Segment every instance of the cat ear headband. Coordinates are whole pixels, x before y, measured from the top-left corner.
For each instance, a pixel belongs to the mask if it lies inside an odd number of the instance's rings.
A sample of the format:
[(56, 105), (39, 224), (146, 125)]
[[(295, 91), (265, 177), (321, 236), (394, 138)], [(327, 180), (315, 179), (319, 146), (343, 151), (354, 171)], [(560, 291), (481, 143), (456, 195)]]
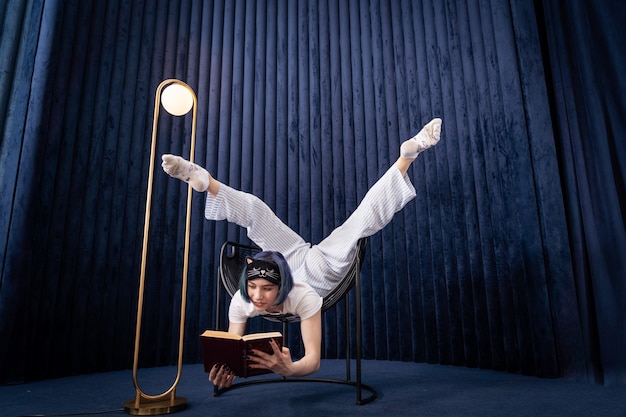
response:
[(277, 265), (271, 262), (260, 260), (256, 260), (251, 258), (247, 258), (246, 271), (246, 278), (248, 281), (261, 278), (266, 280), (276, 285), (280, 285), (281, 281), (280, 273)]

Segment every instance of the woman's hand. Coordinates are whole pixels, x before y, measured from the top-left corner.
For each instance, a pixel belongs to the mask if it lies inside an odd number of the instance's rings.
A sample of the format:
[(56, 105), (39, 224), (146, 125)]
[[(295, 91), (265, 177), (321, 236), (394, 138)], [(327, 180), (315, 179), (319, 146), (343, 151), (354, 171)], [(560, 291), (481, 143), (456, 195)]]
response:
[(233, 383), (235, 376), (234, 372), (230, 371), (230, 369), (225, 365), (220, 366), (214, 365), (209, 374), (209, 381), (215, 385), (219, 388), (229, 387)]
[(250, 361), (255, 362), (249, 365), (251, 368), (260, 369), (267, 369), (282, 376), (291, 376), (292, 372), (293, 364), (289, 348), (285, 347), (281, 350), (277, 343), (272, 339), (269, 341), (274, 353), (271, 355), (259, 350), (253, 349), (248, 357)]
[(320, 366), (321, 346), (321, 311), (319, 310), (311, 317), (301, 321), (301, 334), (305, 350), (303, 357), (296, 361), (292, 361), (290, 350), (285, 347), (281, 350), (278, 345), (274, 340), (270, 341), (274, 354), (269, 354), (256, 350), (252, 350), (248, 357), (254, 363), (249, 366), (253, 368), (267, 369), (282, 376), (304, 376), (318, 371)]

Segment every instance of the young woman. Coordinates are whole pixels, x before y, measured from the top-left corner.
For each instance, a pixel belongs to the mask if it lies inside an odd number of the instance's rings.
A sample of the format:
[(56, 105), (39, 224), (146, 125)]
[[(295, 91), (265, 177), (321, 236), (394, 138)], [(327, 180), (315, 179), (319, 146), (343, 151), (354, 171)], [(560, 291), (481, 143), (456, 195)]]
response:
[[(293, 362), (289, 349), (285, 347), (281, 350), (274, 344), (274, 354), (270, 355), (257, 351), (253, 352), (254, 367), (268, 369), (282, 376), (304, 376), (319, 370), (321, 349), (321, 312), (322, 298), (341, 280), (349, 267), (358, 240), (376, 233), (389, 223), (394, 215), (417, 195), (407, 175), (408, 169), (419, 153), (436, 144), (440, 139), (441, 119), (436, 118), (425, 125), (418, 134), (402, 143), (399, 157), (394, 164), (368, 191), (359, 205), (346, 221), (317, 245), (311, 245), (282, 222), (267, 205), (254, 195), (236, 190), (215, 180), (205, 169), (178, 156), (163, 154), (162, 168), (171, 176), (187, 182), (198, 192), (207, 192), (205, 217), (210, 220), (226, 220), (246, 228), (248, 237), (264, 251), (249, 262), (240, 284), (240, 291), (232, 298), (229, 310), (229, 331), (243, 335), (248, 318), (262, 314), (289, 313), (300, 315), (301, 331), (305, 352), (301, 359)], [(214, 367), (209, 374), (210, 381), (219, 386), (231, 386), (235, 374), (223, 367)]]

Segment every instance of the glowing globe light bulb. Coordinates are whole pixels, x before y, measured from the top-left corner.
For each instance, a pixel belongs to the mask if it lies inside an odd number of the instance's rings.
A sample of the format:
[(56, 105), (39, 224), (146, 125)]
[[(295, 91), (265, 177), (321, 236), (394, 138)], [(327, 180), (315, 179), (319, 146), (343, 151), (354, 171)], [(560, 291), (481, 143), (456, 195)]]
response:
[(193, 98), (190, 91), (182, 85), (174, 83), (166, 87), (163, 91), (161, 97), (161, 101), (163, 106), (167, 112), (175, 116), (181, 116), (189, 112), (193, 105)]

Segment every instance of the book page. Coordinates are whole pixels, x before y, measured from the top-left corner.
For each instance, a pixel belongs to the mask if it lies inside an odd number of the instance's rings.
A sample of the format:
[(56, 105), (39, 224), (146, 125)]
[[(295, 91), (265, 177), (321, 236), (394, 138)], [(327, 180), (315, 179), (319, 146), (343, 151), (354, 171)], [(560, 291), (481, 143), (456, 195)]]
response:
[(275, 331), (273, 332), (257, 333), (245, 335), (241, 338), (246, 341), (262, 339), (280, 338), (283, 335), (279, 332)]
[(234, 333), (230, 333), (225, 331), (211, 330), (207, 330), (200, 335), (206, 337), (211, 337), (225, 339), (240, 340), (243, 338), (239, 335)]

